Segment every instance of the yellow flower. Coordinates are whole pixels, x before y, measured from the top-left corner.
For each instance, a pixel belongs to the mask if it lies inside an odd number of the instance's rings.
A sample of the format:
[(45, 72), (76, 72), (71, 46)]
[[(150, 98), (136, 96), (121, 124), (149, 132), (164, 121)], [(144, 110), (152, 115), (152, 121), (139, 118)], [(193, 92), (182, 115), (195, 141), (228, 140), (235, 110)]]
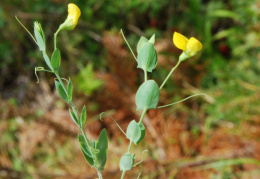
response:
[(72, 3), (71, 3), (69, 4), (68, 5), (68, 16), (64, 23), (60, 25), (60, 30), (71, 30), (75, 28), (78, 22), (78, 20), (81, 14), (81, 12), (77, 5), (76, 5)]
[(196, 53), (202, 49), (202, 45), (201, 42), (196, 39), (197, 38), (192, 37), (189, 39), (188, 39), (180, 33), (174, 32), (173, 38), (173, 42), (177, 48), (178, 48), (184, 51), (184, 52), (181, 56), (184, 58), (185, 56), (185, 59), (181, 59), (184, 60), (190, 57), (195, 55)]

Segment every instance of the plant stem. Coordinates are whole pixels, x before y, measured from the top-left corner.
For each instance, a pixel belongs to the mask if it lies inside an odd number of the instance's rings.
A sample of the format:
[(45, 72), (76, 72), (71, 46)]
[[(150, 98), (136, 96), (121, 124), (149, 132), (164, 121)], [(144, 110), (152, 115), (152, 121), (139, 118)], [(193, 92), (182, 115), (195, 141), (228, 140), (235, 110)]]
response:
[[(86, 135), (85, 131), (83, 127), (80, 127), (81, 131), (81, 133), (82, 133), (88, 147), (90, 150), (90, 146)], [(92, 153), (93, 152), (90, 152), (93, 159), (94, 159), (94, 157)]]
[(178, 62), (172, 69), (164, 81), (161, 85), (159, 89), (161, 90), (171, 75), (179, 65), (181, 62), (181, 60), (178, 60)]
[(123, 179), (125, 175), (126, 170), (125, 172), (124, 170), (121, 176), (121, 179)]
[(130, 142), (128, 149), (129, 154), (130, 152), (133, 141), (130, 141)]
[(144, 73), (145, 81), (147, 81), (147, 71), (145, 69)]
[(121, 31), (120, 31), (122, 35), (122, 36), (126, 43), (132, 54), (136, 61), (137, 61), (137, 59), (130, 46), (124, 35), (122, 28)]
[(102, 173), (97, 169), (98, 178), (101, 179), (102, 179)]
[(54, 34), (54, 50), (56, 50), (56, 42), (57, 36), (60, 30), (60, 27)]
[[(138, 124), (141, 124), (147, 111), (147, 109), (144, 109), (141, 116), (139, 121)], [(130, 141), (130, 143), (128, 148), (128, 152), (129, 154), (132, 146), (133, 141)], [(123, 179), (126, 171), (123, 171), (121, 177), (121, 179)]]
[[(87, 139), (87, 135), (86, 137), (85, 131), (83, 127), (84, 126), (79, 126), (83, 135), (84, 138), (89, 149), (90, 149), (89, 141)], [(63, 88), (66, 94), (67, 94), (67, 89), (64, 84), (58, 73), (55, 73), (55, 74), (58, 79), (58, 80)], [(70, 104), (74, 114), (75, 114), (78, 119), (79, 119), (77, 112), (74, 105), (73, 101), (71, 101)], [(91, 152), (92, 158), (94, 158), (93, 154)]]
[(141, 124), (147, 111), (147, 109), (144, 109), (140, 119), (138, 123), (139, 124)]

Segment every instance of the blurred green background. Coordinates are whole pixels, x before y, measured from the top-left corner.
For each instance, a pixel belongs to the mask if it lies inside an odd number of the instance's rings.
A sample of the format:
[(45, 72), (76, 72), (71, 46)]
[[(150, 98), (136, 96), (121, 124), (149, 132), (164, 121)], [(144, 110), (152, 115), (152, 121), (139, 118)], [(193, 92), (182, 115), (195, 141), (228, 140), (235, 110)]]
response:
[[(42, 72), (38, 73), (40, 80), (38, 84), (34, 72), (35, 65), (46, 67), (37, 46), (28, 34), (15, 19), (15, 14), (29, 31), (33, 32), (33, 22), (37, 19), (42, 25), (47, 41), (49, 55), (53, 49), (53, 34), (67, 16), (67, 4), (72, 2), (78, 5), (82, 12), (78, 26), (72, 31), (62, 31), (58, 36), (58, 44), (62, 57), (61, 76), (65, 78), (71, 77), (74, 85), (74, 101), (80, 110), (85, 103), (89, 117), (86, 126), (87, 135), (95, 139), (102, 128), (107, 128), (110, 139), (107, 165), (104, 172), (104, 178), (119, 178), (120, 174), (118, 165), (120, 157), (127, 150), (128, 142), (110, 118), (99, 121), (99, 113), (106, 111), (114, 117), (124, 130), (132, 119), (138, 119), (139, 114), (135, 109), (134, 97), (143, 77), (142, 71), (136, 68), (136, 63), (119, 32), (121, 28), (135, 53), (138, 40), (142, 36), (149, 38), (152, 34), (156, 34), (155, 46), (158, 52), (158, 64), (156, 70), (148, 76), (161, 84), (170, 70), (176, 63), (181, 52), (172, 44), (172, 34), (176, 31), (188, 37), (195, 37), (203, 43), (203, 50), (194, 57), (182, 63), (170, 79), (161, 93), (159, 105), (168, 104), (196, 93), (206, 92), (210, 97), (198, 97), (165, 109), (149, 111), (144, 122), (147, 129), (145, 141), (133, 149), (137, 161), (141, 160), (143, 150), (148, 149), (148, 153), (144, 154), (144, 170), (141, 178), (177, 178), (181, 179), (200, 178), (260, 178), (260, 43), (260, 2), (255, 0), (163, 0), (90, 0), (86, 1), (38, 0), (2, 0), (0, 4), (0, 126), (0, 178), (96, 178), (95, 171), (86, 164), (77, 142), (78, 129), (70, 119), (66, 104), (59, 98), (54, 88), (54, 82), (52, 74)], [(135, 168), (125, 177), (136, 178), (141, 168)]]

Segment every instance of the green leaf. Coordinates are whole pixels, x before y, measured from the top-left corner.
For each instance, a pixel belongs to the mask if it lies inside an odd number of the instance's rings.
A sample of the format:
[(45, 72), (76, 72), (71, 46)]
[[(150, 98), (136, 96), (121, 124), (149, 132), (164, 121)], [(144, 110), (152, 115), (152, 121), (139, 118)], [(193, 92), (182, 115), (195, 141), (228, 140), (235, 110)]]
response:
[(139, 53), (141, 49), (148, 41), (148, 39), (142, 36), (139, 41), (137, 45), (137, 53)]
[(93, 148), (96, 148), (97, 141), (95, 139), (93, 143)]
[(151, 38), (149, 40), (150, 43), (154, 44), (155, 42), (155, 34), (153, 34)]
[(140, 68), (144, 70), (145, 71), (152, 72), (152, 70), (156, 67), (158, 59), (157, 58), (157, 53), (153, 44), (149, 42), (148, 42), (141, 48), (139, 53), (138, 54), (137, 61), (138, 65), (137, 68)]
[(43, 54), (44, 59), (48, 67), (52, 70), (53, 70), (51, 64), (50, 60), (47, 54), (45, 53), (47, 52), (42, 52)]
[(151, 109), (155, 109), (158, 103), (159, 99), (159, 88), (157, 84), (154, 80), (149, 80), (145, 82), (139, 87), (139, 88), (136, 94), (136, 96), (135, 101), (137, 106), (137, 110)]
[(86, 144), (82, 142), (80, 142), (80, 146), (82, 150), (88, 157), (92, 158), (92, 155), (87, 145), (88, 144)]
[(97, 149), (91, 148), (91, 152), (94, 154), (98, 154), (100, 151)]
[(84, 125), (86, 121), (87, 115), (86, 111), (86, 107), (84, 106), (82, 110), (80, 119), (81, 125), (81, 126), (85, 126)]
[(46, 50), (45, 43), (45, 39), (42, 39), (45, 37), (42, 37), (42, 36), (36, 27), (35, 25), (34, 28), (34, 33), (36, 40), (38, 44), (38, 46), (40, 50), (41, 51), (45, 52)]
[(132, 167), (134, 162), (135, 157), (134, 153), (132, 156), (130, 153), (127, 153), (123, 155), (120, 160), (120, 165), (119, 163), (120, 167), (120, 171), (126, 171), (131, 170)]
[(59, 49), (56, 49), (53, 53), (51, 59), (51, 65), (53, 69), (55, 72), (59, 72), (61, 61), (61, 57)]
[(69, 111), (71, 118), (76, 125), (80, 125), (79, 124), (77, 117), (71, 109), (69, 109)]
[(108, 142), (108, 138), (106, 129), (103, 129), (100, 134), (98, 141), (96, 145), (96, 149), (99, 150), (99, 154), (98, 152), (95, 156), (95, 167), (99, 170), (104, 170), (104, 167), (106, 163), (107, 158)]
[(145, 136), (145, 127), (143, 123), (140, 123), (139, 126), (141, 130), (141, 136), (137, 142), (138, 145), (144, 138)]
[(68, 97), (62, 86), (59, 82), (55, 80), (55, 86), (58, 93), (61, 98), (68, 103), (69, 102)]
[[(91, 156), (90, 150), (87, 146), (84, 138), (82, 135), (78, 135), (78, 141), (79, 141), (81, 149), (84, 156), (87, 161), (92, 168), (94, 165), (94, 161), (92, 157)], [(83, 146), (80, 144), (85, 144), (84, 146)], [(88, 155), (89, 153), (90, 155), (90, 156)]]
[(137, 143), (141, 137), (141, 130), (139, 126), (136, 122), (135, 120), (132, 120), (128, 126), (127, 130), (126, 135), (129, 140), (134, 142), (136, 145)]
[(73, 85), (71, 79), (69, 77), (68, 90), (68, 97), (69, 103), (72, 99), (73, 87)]

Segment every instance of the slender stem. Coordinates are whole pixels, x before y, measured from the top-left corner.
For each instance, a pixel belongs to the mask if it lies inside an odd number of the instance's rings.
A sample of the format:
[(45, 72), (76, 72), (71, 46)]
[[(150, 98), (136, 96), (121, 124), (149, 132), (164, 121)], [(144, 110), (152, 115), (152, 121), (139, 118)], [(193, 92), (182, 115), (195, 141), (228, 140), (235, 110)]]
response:
[(15, 17), (18, 22), (27, 32), (32, 38), (35, 42), (38, 46), (38, 44), (36, 40), (32, 34), (30, 32), (20, 21), (17, 17), (16, 15)]
[(56, 50), (56, 42), (57, 36), (60, 30), (60, 27), (54, 34), (54, 50)]
[[(89, 143), (87, 139), (87, 137), (85, 133), (85, 131), (83, 127), (80, 127), (82, 133), (88, 147), (90, 150), (90, 146)], [(94, 157), (92, 153), (93, 152), (90, 152), (93, 159), (94, 159)]]
[(147, 81), (147, 71), (145, 69), (144, 73), (145, 81)]
[[(84, 126), (79, 126), (83, 135), (84, 138), (89, 149), (90, 149), (89, 141), (87, 139), (87, 135), (86, 137), (85, 131), (83, 127)], [(58, 79), (64, 90), (67, 95), (67, 89), (64, 84), (58, 73), (55, 73), (57, 78), (58, 78)], [(73, 102), (71, 100), (70, 104), (74, 114), (75, 114), (77, 118), (79, 118)], [(91, 152), (92, 158), (94, 158), (93, 154)]]
[(129, 154), (130, 152), (133, 141), (130, 141), (130, 142), (128, 149)]
[(139, 124), (141, 124), (147, 111), (147, 109), (144, 109), (140, 119), (138, 123)]
[(55, 73), (56, 76), (58, 80), (63, 88), (64, 92), (65, 90), (66, 96), (68, 94), (67, 91), (67, 89), (64, 84), (58, 73)]
[[(147, 111), (147, 109), (144, 109), (141, 116), (139, 121), (138, 124), (141, 124)], [(128, 148), (128, 149), (129, 154), (132, 146), (132, 144), (133, 142), (131, 140)], [(123, 179), (126, 171), (123, 171), (121, 177), (121, 179)]]
[(125, 172), (127, 171), (123, 171), (121, 177), (121, 179), (123, 179), (125, 175)]
[(161, 90), (171, 75), (179, 65), (181, 62), (181, 60), (178, 60), (178, 62), (172, 69), (164, 81), (161, 85), (159, 89)]
[(121, 31), (120, 31), (122, 35), (122, 36), (129, 48), (132, 54), (136, 61), (137, 61), (137, 59), (130, 46), (124, 35), (122, 28)]
[(193, 97), (203, 95), (208, 96), (208, 95), (204, 93), (202, 93), (198, 94), (192, 95), (186, 98), (176, 102), (170, 104), (157, 107), (158, 108), (162, 108), (170, 106), (176, 104), (180, 103), (189, 99)]
[(97, 169), (98, 178), (101, 179), (102, 179), (102, 175), (101, 171), (100, 171)]

